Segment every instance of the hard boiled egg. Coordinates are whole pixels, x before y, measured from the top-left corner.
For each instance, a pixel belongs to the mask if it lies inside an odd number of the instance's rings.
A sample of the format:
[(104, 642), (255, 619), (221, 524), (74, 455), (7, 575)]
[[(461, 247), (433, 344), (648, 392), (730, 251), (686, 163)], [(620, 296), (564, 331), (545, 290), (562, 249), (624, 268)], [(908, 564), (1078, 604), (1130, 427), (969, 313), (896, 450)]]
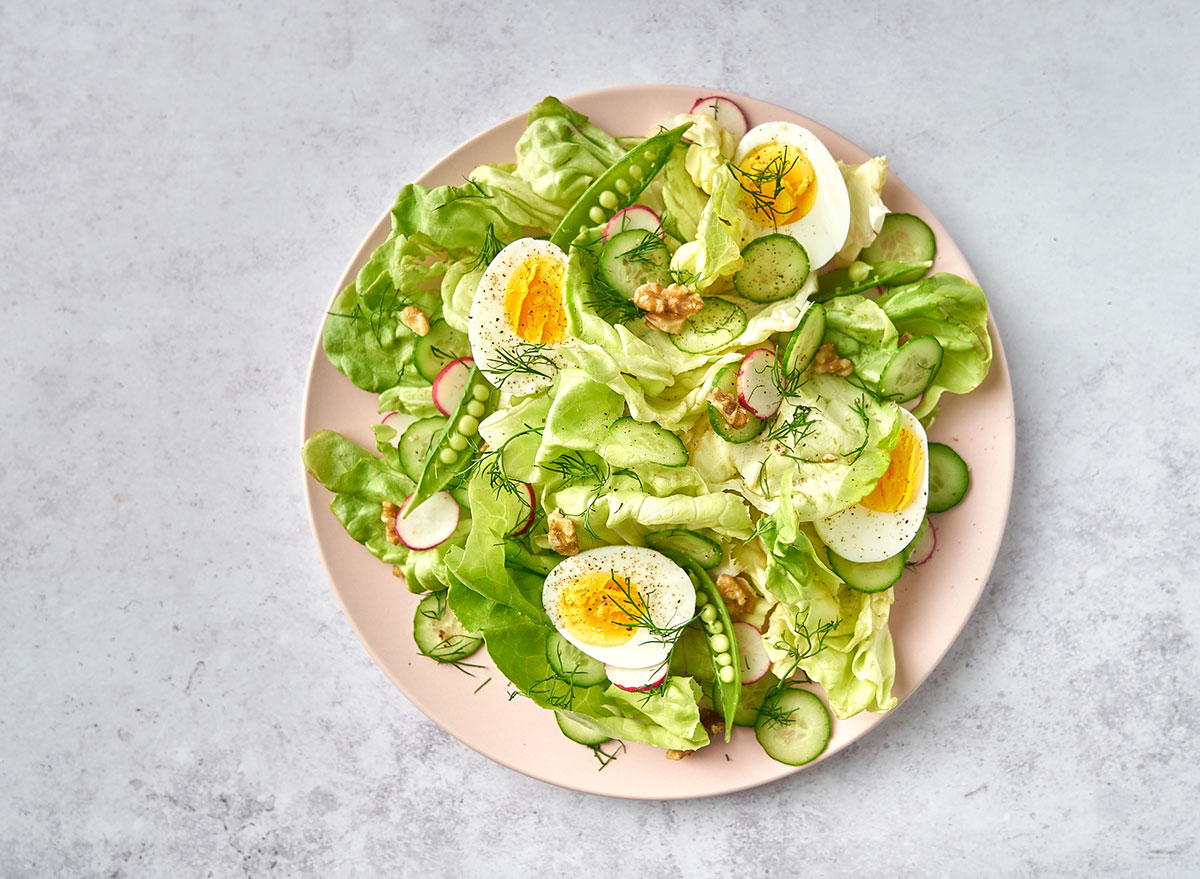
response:
[(850, 202), (846, 184), (835, 160), (821, 141), (807, 129), (793, 123), (779, 121), (762, 124), (750, 130), (740, 141), (735, 154), (736, 176), (744, 191), (743, 208), (753, 224), (763, 228), (751, 238), (770, 230), (792, 235), (805, 247), (812, 271), (823, 267), (842, 246), (848, 234), (850, 219)]
[(901, 407), (901, 432), (887, 469), (870, 494), (857, 505), (814, 523), (818, 536), (839, 556), (853, 562), (879, 562), (901, 553), (916, 536), (926, 513), (928, 494), (928, 443), (924, 429), (912, 413)]
[(542, 604), (559, 634), (586, 654), (606, 664), (627, 669), (651, 669), (665, 664), (681, 628), (695, 613), (695, 588), (684, 570), (662, 554), (648, 548), (632, 546), (608, 546), (585, 551), (558, 564), (545, 579)]
[(487, 380), (495, 386), (516, 396), (531, 394), (548, 386), (565, 362), (560, 348), (567, 339), (564, 294), (567, 256), (559, 247), (546, 240), (523, 238), (514, 241), (499, 252), (486, 269), (476, 291), (468, 320), (468, 335), (474, 360)]

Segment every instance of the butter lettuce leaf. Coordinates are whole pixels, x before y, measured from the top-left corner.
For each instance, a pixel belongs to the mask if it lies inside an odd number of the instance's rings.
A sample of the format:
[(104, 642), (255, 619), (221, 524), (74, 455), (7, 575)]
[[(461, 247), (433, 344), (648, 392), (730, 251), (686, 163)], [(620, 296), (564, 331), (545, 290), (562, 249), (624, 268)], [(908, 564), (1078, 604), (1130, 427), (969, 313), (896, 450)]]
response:
[(850, 203), (850, 221), (847, 237), (842, 247), (829, 263), (836, 268), (848, 266), (857, 259), (862, 249), (872, 244), (881, 228), (888, 211), (881, 196), (887, 178), (888, 162), (886, 157), (875, 157), (862, 164), (837, 163), (847, 187)]
[(517, 142), (515, 175), (528, 183), (535, 194), (563, 212), (611, 165), (617, 161), (625, 152), (613, 137), (588, 121), (587, 117), (573, 110), (550, 96), (534, 107), (529, 114), (526, 130)]

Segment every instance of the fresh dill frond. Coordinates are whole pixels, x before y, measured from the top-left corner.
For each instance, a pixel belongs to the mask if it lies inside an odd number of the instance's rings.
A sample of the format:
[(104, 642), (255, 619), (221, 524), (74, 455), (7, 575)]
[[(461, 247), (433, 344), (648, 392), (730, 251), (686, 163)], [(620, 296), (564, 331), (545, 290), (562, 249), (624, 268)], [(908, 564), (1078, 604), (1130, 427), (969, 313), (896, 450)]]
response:
[(399, 320), (398, 314), (412, 303), (412, 299), (406, 295), (402, 295), (388, 279), (382, 277), (372, 285), (372, 289), (382, 287), (377, 303), (374, 307), (367, 307), (361, 301), (349, 312), (327, 312), (330, 316), (366, 322), (371, 333), (380, 348), (384, 347), (383, 332), (386, 319), (391, 318)]
[(770, 217), (773, 227), (777, 228), (780, 214), (776, 207), (776, 201), (784, 189), (783, 181), (801, 159), (798, 155), (789, 162), (788, 149), (785, 145), (782, 152), (771, 159), (763, 168), (748, 171), (739, 167), (729, 159), (725, 161), (742, 190), (748, 195), (756, 212)]
[(600, 765), (597, 771), (601, 771), (611, 763), (616, 760), (618, 755), (626, 750), (625, 742), (619, 741), (610, 753), (603, 751), (601, 745), (590, 746)]
[(817, 429), (812, 407), (797, 405), (792, 410), (787, 417), (781, 417), (782, 409), (769, 421), (766, 433), (766, 440), (773, 442), (780, 442), (792, 449), (796, 448)]
[(461, 190), (448, 198), (433, 209), (437, 211), (459, 201), (475, 199), (492, 199), (493, 195), (486, 190), (475, 178), (468, 178)]
[(599, 486), (603, 486), (607, 481), (608, 475), (600, 465), (586, 459), (582, 452), (575, 451), (559, 457), (547, 464), (538, 465), (542, 470), (559, 475), (563, 480), (559, 488), (564, 488), (579, 484), (595, 483)]
[(497, 386), (502, 387), (506, 381), (517, 375), (535, 375), (549, 378), (553, 376), (556, 365), (550, 356), (544, 352), (546, 345), (522, 342), (510, 349), (498, 348), (485, 368), (488, 373), (497, 379)]
[(657, 232), (645, 232), (641, 240), (633, 247), (621, 253), (619, 258), (628, 263), (638, 265), (656, 265), (661, 262), (666, 252), (666, 246), (659, 234), (661, 226)]
[(484, 239), (476, 259), (470, 266), (471, 270), (486, 268), (495, 258), (505, 245), (495, 236), (493, 223), (489, 223), (485, 231)]
[(591, 297), (585, 302), (598, 317), (610, 324), (626, 324), (644, 316), (645, 312), (632, 301), (606, 283), (598, 277), (591, 285)]

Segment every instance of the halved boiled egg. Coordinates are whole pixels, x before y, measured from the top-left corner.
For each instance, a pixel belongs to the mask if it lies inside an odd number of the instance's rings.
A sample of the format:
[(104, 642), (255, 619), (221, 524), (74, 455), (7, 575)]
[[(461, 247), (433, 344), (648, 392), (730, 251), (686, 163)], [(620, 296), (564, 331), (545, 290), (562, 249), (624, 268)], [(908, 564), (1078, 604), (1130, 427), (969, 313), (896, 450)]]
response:
[(850, 219), (850, 202), (846, 184), (835, 160), (821, 141), (807, 129), (793, 123), (779, 121), (762, 124), (751, 129), (739, 142), (734, 159), (737, 180), (744, 191), (742, 207), (752, 223), (765, 229), (792, 235), (805, 247), (812, 271), (823, 267), (842, 246), (848, 234)]
[(543, 605), (557, 631), (580, 650), (607, 665), (626, 670), (646, 670), (664, 667), (682, 627), (695, 615), (695, 588), (684, 570), (662, 554), (648, 548), (632, 546), (608, 546), (585, 551), (558, 564), (546, 578), (543, 590)]
[(560, 347), (568, 338), (564, 296), (567, 256), (560, 248), (547, 240), (523, 238), (514, 241), (499, 252), (486, 269), (476, 291), (468, 319), (468, 335), (474, 360), (484, 377), (496, 387), (518, 396), (530, 394), (549, 386), (565, 362)]
[(926, 513), (928, 497), (928, 443), (925, 431), (915, 416), (901, 407), (901, 432), (887, 469), (870, 494), (856, 505), (827, 518), (815, 521), (814, 526), (822, 541), (841, 557), (853, 562), (879, 562), (901, 553), (916, 536)]

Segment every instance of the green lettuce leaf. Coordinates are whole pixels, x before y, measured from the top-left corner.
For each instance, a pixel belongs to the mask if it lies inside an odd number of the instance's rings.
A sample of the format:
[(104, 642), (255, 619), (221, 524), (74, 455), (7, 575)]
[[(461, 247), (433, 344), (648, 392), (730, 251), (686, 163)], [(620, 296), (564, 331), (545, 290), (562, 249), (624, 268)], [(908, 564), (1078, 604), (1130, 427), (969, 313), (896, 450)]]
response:
[(516, 144), (516, 176), (528, 183), (535, 194), (565, 212), (606, 169), (620, 158), (625, 152), (612, 136), (588, 122), (586, 117), (550, 96), (534, 107), (529, 115), (526, 129)]
[(872, 244), (881, 228), (888, 210), (882, 200), (881, 194), (886, 181), (888, 165), (887, 157), (875, 157), (862, 164), (852, 165), (838, 161), (838, 166), (847, 187), (851, 208), (849, 229), (844, 244), (829, 262), (834, 267), (846, 267), (855, 261), (862, 250)]
[(873, 300), (858, 294), (850, 294), (837, 297), (825, 303), (827, 322), (825, 341), (831, 342), (840, 356), (850, 359), (854, 365), (855, 375), (873, 385), (877, 384), (882, 370), (898, 348), (899, 333), (883, 309)]
[(700, 217), (695, 238), (684, 243), (672, 256), (671, 268), (677, 275), (694, 280), (692, 286), (701, 291), (729, 289), (729, 278), (742, 266), (741, 245), (745, 219), (740, 207), (741, 189), (730, 170), (723, 166), (714, 172), (712, 193)]

